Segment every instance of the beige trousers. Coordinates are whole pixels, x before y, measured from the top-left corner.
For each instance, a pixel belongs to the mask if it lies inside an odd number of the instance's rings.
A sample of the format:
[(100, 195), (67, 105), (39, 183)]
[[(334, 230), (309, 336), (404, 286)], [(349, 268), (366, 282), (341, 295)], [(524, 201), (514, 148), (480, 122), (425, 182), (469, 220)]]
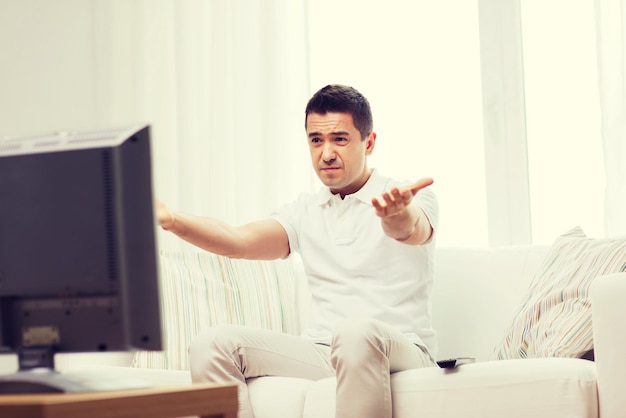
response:
[(248, 396), (246, 379), (261, 376), (277, 376), (306, 378), (316, 380), (337, 375), (336, 402), (336, 418), (392, 418), (390, 373), (415, 368), (437, 366), (423, 350), (409, 341), (402, 333), (380, 321), (364, 318), (346, 320), (337, 328), (330, 346), (314, 343), (298, 336), (260, 329), (229, 325), (215, 327), (195, 338), (190, 348), (190, 364), (192, 380), (196, 382), (235, 383), (239, 386), (239, 418), (254, 418)]

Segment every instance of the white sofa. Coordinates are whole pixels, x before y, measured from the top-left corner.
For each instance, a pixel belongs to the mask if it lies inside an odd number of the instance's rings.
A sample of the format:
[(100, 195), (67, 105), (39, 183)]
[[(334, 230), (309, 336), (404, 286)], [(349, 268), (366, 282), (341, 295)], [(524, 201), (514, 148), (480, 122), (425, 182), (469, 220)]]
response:
[[(626, 399), (620, 392), (626, 381), (626, 365), (621, 354), (626, 347), (626, 305), (622, 302), (626, 296), (626, 274), (598, 278), (592, 287), (595, 361), (569, 358), (548, 358), (513, 360), (490, 360), (494, 347), (503, 337), (534, 273), (544, 259), (549, 247), (535, 246), (494, 248), (441, 248), (437, 250), (433, 311), (434, 325), (439, 335), (439, 359), (463, 356), (475, 357), (477, 362), (449, 370), (436, 368), (412, 370), (396, 373), (392, 378), (394, 417), (479, 417), (614, 418), (626, 416)], [(164, 319), (167, 347), (163, 353), (134, 353), (74, 354), (57, 356), (57, 367), (63, 371), (91, 368), (133, 378), (140, 377), (159, 385), (191, 384), (187, 368), (186, 345), (203, 326), (221, 322), (242, 323), (297, 333), (306, 319), (307, 291), (298, 257), (270, 262), (250, 262), (243, 260), (230, 260), (209, 254), (190, 252), (181, 254), (165, 253), (161, 255), (164, 307)], [(249, 381), (251, 399), (256, 418), (334, 418), (334, 377), (318, 381), (277, 377), (261, 377)], [(0, 371), (7, 373), (15, 369), (15, 358), (0, 355)]]

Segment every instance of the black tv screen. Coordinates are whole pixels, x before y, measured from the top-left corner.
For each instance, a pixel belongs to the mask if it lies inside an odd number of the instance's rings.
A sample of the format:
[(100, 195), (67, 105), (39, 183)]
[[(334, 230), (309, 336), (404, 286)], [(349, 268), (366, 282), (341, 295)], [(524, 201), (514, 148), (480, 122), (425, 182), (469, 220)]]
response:
[(69, 352), (125, 351), (134, 349), (161, 350), (162, 344), (158, 271), (153, 203), (150, 127), (142, 126), (138, 128), (68, 132), (0, 140), (0, 352), (20, 353), (20, 368), (28, 368), (29, 353), (40, 348), (52, 353)]

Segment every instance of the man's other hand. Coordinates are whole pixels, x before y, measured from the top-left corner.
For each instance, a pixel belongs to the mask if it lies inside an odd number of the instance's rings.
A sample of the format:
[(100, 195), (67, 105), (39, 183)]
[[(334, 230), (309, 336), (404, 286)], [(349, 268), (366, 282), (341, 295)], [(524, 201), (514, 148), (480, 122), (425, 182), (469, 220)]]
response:
[(372, 198), (372, 203), (376, 211), (376, 215), (382, 218), (396, 216), (402, 213), (404, 210), (410, 203), (415, 195), (422, 189), (431, 185), (433, 182), (433, 178), (424, 178), (411, 185), (401, 188), (395, 187), (388, 191), (383, 193), (380, 199), (376, 198)]

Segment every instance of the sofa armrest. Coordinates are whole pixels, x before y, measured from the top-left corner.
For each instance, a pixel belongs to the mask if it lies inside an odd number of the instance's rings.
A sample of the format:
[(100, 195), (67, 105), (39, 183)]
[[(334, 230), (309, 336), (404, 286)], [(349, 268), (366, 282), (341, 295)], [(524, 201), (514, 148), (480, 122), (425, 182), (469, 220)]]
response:
[(601, 414), (602, 418), (614, 418), (623, 417), (626, 410), (626, 398), (623, 394), (623, 388), (626, 378), (626, 363), (625, 359), (626, 351), (626, 303), (626, 272), (597, 277), (590, 289), (590, 297), (592, 305), (592, 313), (595, 363), (597, 367), (598, 391)]

